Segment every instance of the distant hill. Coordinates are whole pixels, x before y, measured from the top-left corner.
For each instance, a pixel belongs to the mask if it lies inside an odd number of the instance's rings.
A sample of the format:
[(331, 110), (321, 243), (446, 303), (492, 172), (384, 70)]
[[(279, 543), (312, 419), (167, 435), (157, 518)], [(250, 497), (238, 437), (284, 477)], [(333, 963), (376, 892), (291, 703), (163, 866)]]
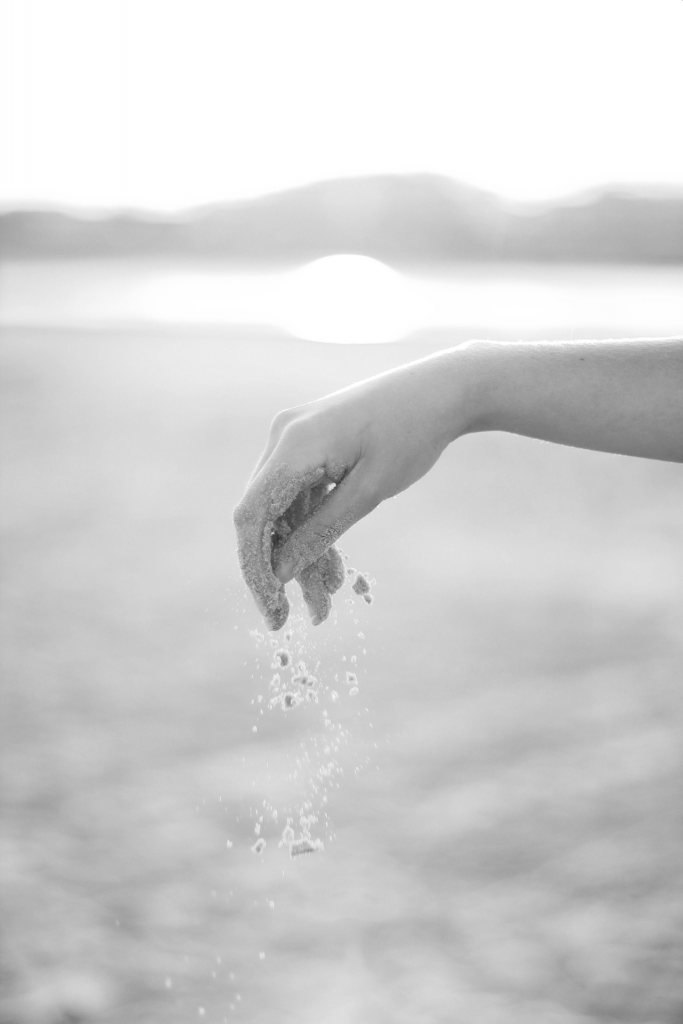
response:
[(357, 253), (375, 257), (393, 265), (429, 264), (468, 260), (511, 260), (567, 262), (683, 263), (683, 193), (648, 194), (624, 187), (588, 194), (555, 205), (514, 206), (488, 193), (434, 174), (369, 176), (325, 181), (251, 200), (208, 207), (165, 218), (143, 214), (113, 213), (98, 218), (54, 211), (14, 211), (0, 214), (0, 258), (156, 256), (230, 260), (249, 263), (294, 264), (336, 253)]

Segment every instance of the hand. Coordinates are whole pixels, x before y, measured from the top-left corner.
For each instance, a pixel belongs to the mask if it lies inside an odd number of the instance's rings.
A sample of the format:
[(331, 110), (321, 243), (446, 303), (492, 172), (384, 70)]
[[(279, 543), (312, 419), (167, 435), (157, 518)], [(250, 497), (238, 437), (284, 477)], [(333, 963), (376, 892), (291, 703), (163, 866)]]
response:
[(282, 412), (273, 420), (268, 445), (234, 514), (242, 573), (271, 629), (281, 629), (290, 610), (283, 586), (294, 577), (301, 584), (314, 625), (328, 616), (331, 604), (330, 596), (343, 583), (343, 565), (333, 542), (381, 502), (407, 488), (431, 468), (449, 442), (467, 429), (463, 403), (458, 402), (467, 355), (464, 346), (399, 368), (361, 382), (306, 405)]
[(341, 583), (340, 559), (332, 546), (339, 536), (383, 501), (411, 485), (429, 470), (449, 442), (473, 430), (502, 430), (547, 441), (614, 453), (683, 462), (683, 339), (679, 338), (525, 343), (471, 342), (359, 383), (304, 406), (278, 414), (273, 424), (268, 445), (235, 515), (242, 572), (272, 630), (282, 627), (289, 611), (283, 584), (295, 577), (301, 584), (315, 624), (329, 615), (330, 596)]

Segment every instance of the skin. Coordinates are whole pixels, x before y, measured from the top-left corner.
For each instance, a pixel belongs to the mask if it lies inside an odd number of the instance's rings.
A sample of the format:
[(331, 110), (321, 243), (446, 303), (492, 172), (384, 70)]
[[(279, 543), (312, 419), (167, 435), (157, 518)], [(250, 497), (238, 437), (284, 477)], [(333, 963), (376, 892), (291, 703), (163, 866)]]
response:
[[(467, 433), (487, 430), (506, 431), (560, 444), (631, 456), (683, 462), (683, 338), (526, 343), (470, 342), (357, 383), (308, 404), (278, 413), (272, 425), (268, 443), (240, 505), (236, 523), (240, 548), (245, 544), (244, 511), (255, 513), (260, 495), (276, 476), (294, 481), (307, 480), (317, 471), (330, 486), (322, 500), (281, 545), (267, 570), (280, 585), (301, 577), (349, 527), (426, 474), (449, 444)], [(249, 513), (245, 518), (262, 523), (264, 518)], [(251, 586), (258, 604), (263, 605), (262, 596)], [(275, 510), (270, 517), (285, 513), (285, 507)]]

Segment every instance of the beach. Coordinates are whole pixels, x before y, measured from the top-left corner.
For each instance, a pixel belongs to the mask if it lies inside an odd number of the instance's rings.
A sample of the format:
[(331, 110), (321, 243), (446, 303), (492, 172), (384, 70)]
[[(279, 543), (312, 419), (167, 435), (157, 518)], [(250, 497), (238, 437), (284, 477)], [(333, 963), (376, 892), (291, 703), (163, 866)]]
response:
[[(7, 325), (0, 330), (2, 519), (2, 940), (0, 1020), (22, 1024), (52, 1024), (66, 1015), (120, 1024), (239, 1020), (254, 1022), (471, 1022), (675, 1024), (683, 1006), (683, 895), (681, 767), (683, 728), (683, 477), (680, 466), (569, 449), (499, 434), (469, 436), (452, 445), (428, 476), (357, 525), (340, 542), (352, 565), (375, 579), (371, 607), (346, 590), (335, 598), (340, 613), (303, 638), (323, 672), (342, 672), (344, 657), (358, 654), (359, 695), (325, 703), (331, 721), (345, 731), (318, 830), (325, 850), (292, 860), (279, 844), (285, 809), (300, 800), (305, 773), (292, 767), (325, 733), (321, 706), (259, 714), (271, 669), (252, 633), (264, 625), (239, 576), (231, 517), (277, 412), (467, 337), (456, 329), (383, 345), (322, 345), (253, 325), (61, 327)], [(263, 824), (264, 854), (253, 854), (255, 808), (282, 809)]]

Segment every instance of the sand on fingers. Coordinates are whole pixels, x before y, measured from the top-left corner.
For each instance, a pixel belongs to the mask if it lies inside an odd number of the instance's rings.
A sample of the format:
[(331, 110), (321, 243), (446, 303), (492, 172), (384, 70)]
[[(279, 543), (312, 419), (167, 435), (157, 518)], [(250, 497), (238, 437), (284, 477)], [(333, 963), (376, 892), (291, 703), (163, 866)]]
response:
[[(325, 499), (334, 482), (323, 467), (296, 474), (287, 465), (281, 465), (257, 477), (234, 512), (233, 517), (238, 539), (238, 556), (242, 575), (267, 623), (270, 631), (280, 630), (289, 616), (289, 603), (284, 586), (274, 572), (284, 545)], [(341, 586), (344, 580), (344, 568), (340, 553), (332, 544), (318, 558), (298, 571), (294, 577), (301, 587), (313, 624), (317, 625), (327, 618), (331, 609), (331, 597)]]

